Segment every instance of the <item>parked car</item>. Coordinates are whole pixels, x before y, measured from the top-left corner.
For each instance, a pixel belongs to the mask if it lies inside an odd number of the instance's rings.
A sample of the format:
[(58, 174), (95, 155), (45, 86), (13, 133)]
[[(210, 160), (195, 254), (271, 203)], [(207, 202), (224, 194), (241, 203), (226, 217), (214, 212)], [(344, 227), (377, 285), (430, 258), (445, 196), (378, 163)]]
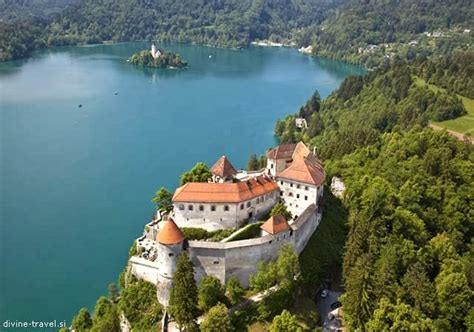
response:
[(321, 298), (325, 298), (327, 297), (329, 293), (327, 289), (323, 289), (320, 294)]
[(332, 310), (334, 310), (342, 306), (341, 302), (339, 301), (335, 301), (337, 302), (332, 303), (330, 306)]

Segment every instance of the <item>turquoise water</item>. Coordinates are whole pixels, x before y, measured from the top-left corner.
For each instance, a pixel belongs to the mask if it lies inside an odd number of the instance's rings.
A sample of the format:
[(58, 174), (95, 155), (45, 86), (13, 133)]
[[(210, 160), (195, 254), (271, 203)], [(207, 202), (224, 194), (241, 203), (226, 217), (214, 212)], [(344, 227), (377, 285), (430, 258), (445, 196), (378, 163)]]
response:
[(200, 161), (211, 164), (225, 153), (237, 167), (244, 167), (250, 153), (261, 153), (275, 143), (272, 132), (276, 119), (296, 111), (317, 88), (323, 97), (335, 89), (346, 76), (363, 72), (360, 68), (335, 61), (306, 57), (291, 49), (250, 48), (242, 51), (224, 50), (191, 45), (169, 44), (164, 47), (182, 55), (191, 64), (187, 70), (167, 71), (132, 67), (124, 60), (132, 53), (148, 46), (144, 42), (103, 46), (63, 48), (40, 52), (30, 59), (0, 64), (0, 190), (1, 216), (0, 227), (1, 265), (0, 324), (5, 320), (70, 320), (82, 305), (92, 308), (98, 295), (105, 294), (108, 283), (115, 281), (126, 263), (128, 250), (134, 238), (138, 236), (153, 212), (151, 198), (160, 185), (175, 189), (180, 174)]

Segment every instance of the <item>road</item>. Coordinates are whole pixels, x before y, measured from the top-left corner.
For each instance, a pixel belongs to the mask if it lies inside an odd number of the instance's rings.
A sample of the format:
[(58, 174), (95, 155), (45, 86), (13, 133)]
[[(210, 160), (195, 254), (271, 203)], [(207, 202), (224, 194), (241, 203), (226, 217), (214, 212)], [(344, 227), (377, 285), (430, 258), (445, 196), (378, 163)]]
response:
[(330, 305), (338, 300), (338, 299), (343, 293), (329, 290), (327, 298), (322, 298), (318, 293), (317, 297), (317, 305), (318, 311), (323, 322), (323, 331), (336, 331), (336, 329), (340, 327), (340, 324), (337, 324), (336, 320), (330, 320), (328, 317), (328, 313), (332, 311)]

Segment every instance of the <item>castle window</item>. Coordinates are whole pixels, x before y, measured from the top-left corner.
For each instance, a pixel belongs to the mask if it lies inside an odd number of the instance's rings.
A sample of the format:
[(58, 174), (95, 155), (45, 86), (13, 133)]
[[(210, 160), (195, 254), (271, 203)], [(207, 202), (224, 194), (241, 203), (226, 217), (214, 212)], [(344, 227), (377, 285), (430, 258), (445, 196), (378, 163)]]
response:
[(294, 193), (290, 192), (289, 191), (288, 196), (292, 197), (294, 195), (292, 194)]
[(280, 181), (280, 184), (283, 185), (283, 181)]
[(308, 196), (304, 196), (304, 199), (307, 200), (308, 200)]
[(172, 253), (167, 254), (170, 256), (168, 257), (173, 257), (175, 255)]
[(293, 187), (293, 183), (290, 183), (290, 187)]
[(224, 211), (229, 211), (229, 206), (227, 205), (224, 206)]
[(305, 190), (309, 190), (309, 187), (307, 186), (305, 186)]
[(189, 211), (193, 211), (193, 205), (188, 205), (188, 209)]
[(179, 204), (178, 208), (180, 209), (178, 210), (184, 210), (185, 208), (184, 204)]
[(280, 196), (283, 196), (284, 195), (284, 191), (280, 191)]
[(240, 204), (240, 209), (243, 210), (244, 208), (244, 204), (242, 204), (244, 203)]
[(216, 265), (220, 263), (218, 262), (220, 261), (217, 260), (213, 261), (213, 264), (217, 264)]
[(211, 205), (211, 211), (216, 211), (216, 206), (215, 205)]
[(270, 168), (273, 169), (274, 165), (272, 164), (274, 163), (270, 164)]
[(298, 190), (300, 187), (299, 183), (297, 186)]
[(300, 198), (300, 194), (298, 194), (297, 193), (296, 198)]
[(204, 205), (200, 205), (199, 207), (199, 211), (204, 211)]
[(249, 200), (246, 204), (247, 207), (250, 207), (251, 206), (251, 202)]
[(259, 204), (260, 202), (260, 198), (257, 198), (256, 200), (256, 204)]

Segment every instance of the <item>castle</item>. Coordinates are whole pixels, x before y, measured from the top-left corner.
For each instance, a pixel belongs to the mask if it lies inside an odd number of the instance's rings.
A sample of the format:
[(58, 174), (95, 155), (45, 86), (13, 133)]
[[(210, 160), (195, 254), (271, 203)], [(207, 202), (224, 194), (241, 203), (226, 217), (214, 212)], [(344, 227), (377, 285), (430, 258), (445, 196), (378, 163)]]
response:
[[(319, 224), (321, 217), (320, 202), (322, 197), (325, 178), (324, 167), (303, 142), (295, 144), (283, 144), (268, 151), (266, 168), (256, 172), (237, 171), (224, 155), (211, 168), (212, 178), (206, 183), (188, 183), (176, 189), (172, 201), (174, 210), (167, 216), (158, 215), (146, 226), (144, 235), (136, 240), (139, 254), (130, 258), (131, 273), (137, 277), (156, 284), (158, 300), (164, 305), (168, 305), (170, 291), (178, 257), (183, 251), (187, 251), (195, 269), (195, 278), (198, 282), (206, 275), (214, 275), (224, 284), (232, 277), (236, 277), (244, 287), (248, 286), (250, 275), (256, 272), (261, 261), (267, 262), (276, 259), (281, 246), (290, 243), (298, 254), (302, 251)], [(252, 238), (232, 241), (233, 235), (219, 242), (187, 240), (179, 227), (198, 227), (211, 231), (221, 229), (237, 229), (234, 234), (239, 233), (246, 224), (252, 225), (268, 214), (274, 205), (279, 202), (284, 203), (293, 216), (290, 221), (279, 215), (270, 217), (260, 225), (260, 236)]]

